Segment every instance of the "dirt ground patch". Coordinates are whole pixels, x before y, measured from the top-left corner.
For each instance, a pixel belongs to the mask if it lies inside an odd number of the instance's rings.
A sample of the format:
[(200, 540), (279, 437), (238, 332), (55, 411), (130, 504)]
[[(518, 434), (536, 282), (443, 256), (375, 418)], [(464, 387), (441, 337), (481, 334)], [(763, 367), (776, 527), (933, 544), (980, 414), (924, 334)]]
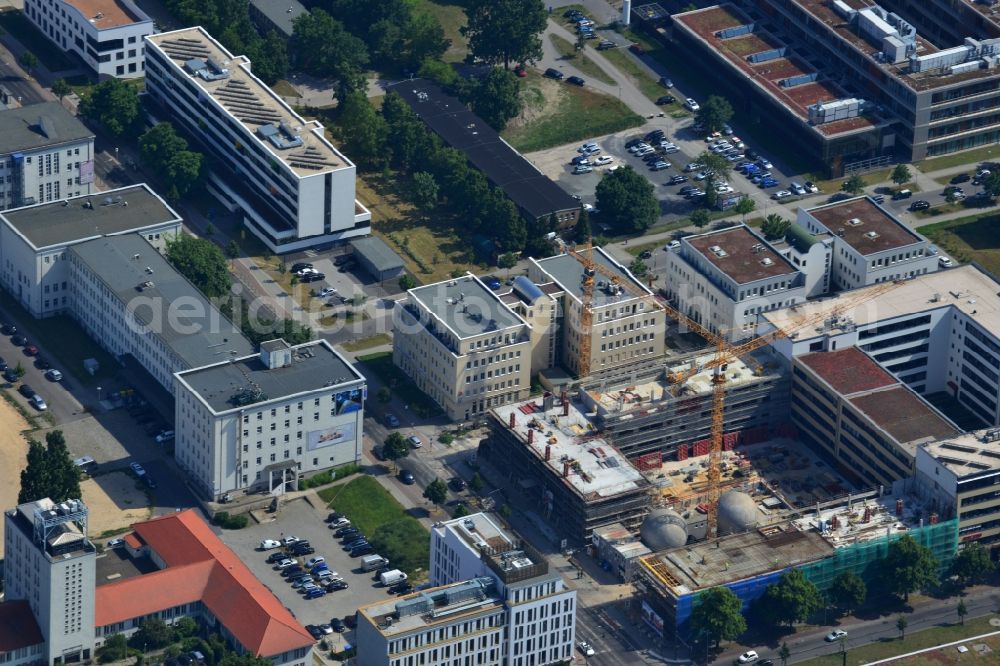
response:
[[(20, 483), (20, 473), (26, 465), (26, 456), (28, 448), (27, 440), (21, 433), (30, 427), (24, 419), (11, 405), (4, 400), (0, 400), (0, 421), (4, 426), (0, 431), (0, 469), (4, 470), (5, 483), (0, 484), (0, 504), (5, 510), (16, 506)], [(0, 557), (3, 557), (3, 541), (0, 539)]]
[(111, 472), (80, 482), (83, 499), (89, 510), (89, 521), (88, 530), (91, 538), (98, 538), (102, 533), (127, 527), (136, 522), (148, 519), (151, 514), (146, 494), (138, 488), (135, 479), (124, 472)]

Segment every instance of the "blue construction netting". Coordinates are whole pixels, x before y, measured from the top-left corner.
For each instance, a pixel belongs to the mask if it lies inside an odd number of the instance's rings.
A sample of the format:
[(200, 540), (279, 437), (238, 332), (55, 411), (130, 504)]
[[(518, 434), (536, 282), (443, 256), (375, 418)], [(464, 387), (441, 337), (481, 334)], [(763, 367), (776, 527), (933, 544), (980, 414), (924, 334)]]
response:
[(747, 57), (748, 61), (753, 64), (757, 64), (783, 57), (786, 53), (787, 49), (784, 47), (773, 49), (756, 53)]
[(784, 79), (779, 82), (779, 86), (785, 88), (789, 88), (816, 81), (818, 77), (818, 72), (812, 72), (814, 73), (800, 75)]
[(747, 24), (724, 29), (716, 32), (715, 36), (720, 39), (728, 39), (745, 35), (752, 33), (754, 29), (754, 23)]

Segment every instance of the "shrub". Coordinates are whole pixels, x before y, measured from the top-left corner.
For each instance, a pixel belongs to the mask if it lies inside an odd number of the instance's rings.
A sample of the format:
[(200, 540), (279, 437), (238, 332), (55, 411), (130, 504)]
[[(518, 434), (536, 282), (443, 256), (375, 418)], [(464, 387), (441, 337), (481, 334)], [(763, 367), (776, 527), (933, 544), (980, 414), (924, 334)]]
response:
[(335, 470), (326, 470), (307, 479), (303, 479), (299, 484), (299, 489), (308, 489), (323, 486), (361, 471), (360, 465), (351, 463), (340, 467)]
[(438, 436), (438, 441), (443, 444), (449, 445), (453, 442), (455, 438), (453, 434), (449, 432), (445, 431)]
[(249, 522), (246, 514), (231, 515), (226, 511), (216, 513), (212, 520), (213, 524), (217, 525), (225, 529), (235, 530), (245, 528)]

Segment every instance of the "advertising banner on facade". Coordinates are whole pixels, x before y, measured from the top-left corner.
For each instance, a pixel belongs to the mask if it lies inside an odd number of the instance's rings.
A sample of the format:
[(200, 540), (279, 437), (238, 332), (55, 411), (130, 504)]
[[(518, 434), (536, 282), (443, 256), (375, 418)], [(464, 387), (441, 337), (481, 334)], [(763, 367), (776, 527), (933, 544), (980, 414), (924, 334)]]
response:
[(91, 160), (80, 162), (79, 179), (80, 184), (89, 184), (94, 182), (94, 162)]
[(642, 603), (642, 611), (641, 609), (642, 618), (648, 626), (654, 630), (661, 638), (663, 635), (664, 624), (660, 615), (654, 611), (645, 600)]
[(364, 397), (362, 393), (362, 389), (358, 388), (338, 393), (335, 396), (335, 401), (336, 415), (344, 414), (359, 411), (362, 407)]
[(310, 451), (356, 440), (356, 428), (353, 422), (347, 423), (319, 430), (309, 431), (307, 434), (307, 447)]

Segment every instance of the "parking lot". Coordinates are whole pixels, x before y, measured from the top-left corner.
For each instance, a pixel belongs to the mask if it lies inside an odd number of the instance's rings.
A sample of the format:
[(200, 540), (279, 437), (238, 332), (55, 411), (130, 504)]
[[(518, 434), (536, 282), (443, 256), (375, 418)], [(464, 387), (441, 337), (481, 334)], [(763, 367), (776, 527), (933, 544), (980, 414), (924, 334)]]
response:
[[(281, 506), (275, 523), (253, 524), (242, 530), (222, 531), (221, 538), (296, 617), (303, 624), (326, 624), (334, 617), (353, 617), (357, 607), (388, 597), (387, 590), (373, 579), (373, 572), (360, 572), (360, 558), (354, 559), (342, 550), (339, 540), (333, 538), (333, 533), (324, 521), (328, 512), (316, 510), (306, 500), (297, 500)], [(259, 543), (265, 539), (279, 539), (292, 535), (309, 541), (316, 552), (301, 559), (323, 555), (331, 571), (335, 571), (350, 585), (347, 589), (336, 591), (316, 599), (308, 600), (288, 583), (273, 566), (265, 561), (271, 551), (258, 551)], [(350, 630), (338, 640), (351, 642)], [(335, 634), (326, 638), (336, 641), (339, 635)]]

